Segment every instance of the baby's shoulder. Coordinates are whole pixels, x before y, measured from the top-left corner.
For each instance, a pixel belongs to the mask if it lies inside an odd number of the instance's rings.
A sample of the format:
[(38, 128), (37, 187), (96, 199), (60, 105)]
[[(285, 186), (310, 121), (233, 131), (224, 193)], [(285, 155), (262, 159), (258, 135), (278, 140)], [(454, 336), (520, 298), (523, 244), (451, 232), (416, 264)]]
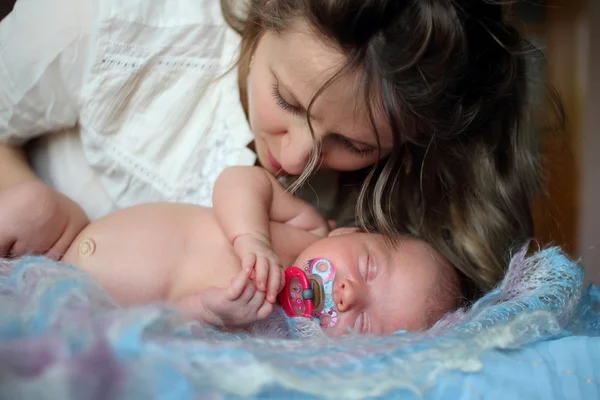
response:
[(321, 239), (313, 234), (306, 231), (290, 225), (276, 222), (270, 222), (271, 243), (273, 248), (284, 266), (292, 265), (300, 254), (303, 251), (312, 244)]

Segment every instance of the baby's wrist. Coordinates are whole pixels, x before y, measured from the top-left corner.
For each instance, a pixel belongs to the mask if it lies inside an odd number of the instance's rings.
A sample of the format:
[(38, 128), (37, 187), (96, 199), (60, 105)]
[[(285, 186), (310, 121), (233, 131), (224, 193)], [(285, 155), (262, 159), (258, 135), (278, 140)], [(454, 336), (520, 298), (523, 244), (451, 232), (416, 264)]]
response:
[(267, 245), (270, 245), (270, 238), (266, 235), (262, 233), (258, 232), (252, 232), (250, 233), (245, 233), (237, 235), (232, 239), (231, 243), (234, 248), (237, 242), (241, 241), (239, 240), (252, 239), (257, 240), (262, 242)]

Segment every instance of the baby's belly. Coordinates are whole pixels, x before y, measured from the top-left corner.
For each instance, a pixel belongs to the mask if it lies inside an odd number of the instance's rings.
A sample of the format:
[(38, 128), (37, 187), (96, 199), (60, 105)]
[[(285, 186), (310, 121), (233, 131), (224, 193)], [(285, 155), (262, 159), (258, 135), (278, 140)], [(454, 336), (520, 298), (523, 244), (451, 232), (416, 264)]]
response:
[(118, 303), (125, 306), (167, 301), (172, 303), (185, 296), (200, 292), (210, 286), (226, 286), (239, 269), (239, 265), (215, 220), (210, 209), (189, 205), (164, 203), (140, 205), (116, 212), (91, 224), (81, 232), (63, 257), (62, 261), (75, 266), (91, 274), (109, 293)]
[(239, 273), (242, 265), (214, 218), (210, 218), (210, 225), (215, 224), (206, 230), (202, 225), (195, 225), (190, 235), (190, 244), (175, 273), (172, 277), (172, 281), (168, 296), (169, 301), (175, 302), (189, 296), (198, 294), (205, 289), (212, 287), (227, 288), (230, 284), (233, 277)]

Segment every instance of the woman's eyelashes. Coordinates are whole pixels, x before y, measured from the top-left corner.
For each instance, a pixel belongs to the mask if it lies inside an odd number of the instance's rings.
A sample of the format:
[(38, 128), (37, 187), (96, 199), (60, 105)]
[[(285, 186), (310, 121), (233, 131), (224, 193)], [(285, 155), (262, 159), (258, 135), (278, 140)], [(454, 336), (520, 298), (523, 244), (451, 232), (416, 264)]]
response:
[(303, 109), (301, 107), (297, 106), (291, 104), (283, 98), (279, 89), (279, 84), (274, 84), (272, 88), (272, 94), (278, 106), (284, 110), (294, 115), (299, 115), (303, 113)]
[(359, 156), (363, 157), (367, 156), (371, 154), (376, 150), (372, 147), (360, 147), (355, 144), (344, 136), (337, 134), (333, 134), (329, 136), (338, 143), (345, 147), (348, 150)]
[[(336, 144), (341, 146), (345, 149), (361, 157), (364, 157), (371, 154), (376, 150), (374, 147), (360, 146), (357, 145), (347, 138), (339, 134), (328, 134), (328, 139)], [(303, 115), (305, 112), (303, 108), (297, 105), (290, 104), (287, 100), (285, 100), (281, 94), (278, 84), (273, 84), (272, 89), (272, 94), (276, 103), (281, 109), (294, 115)]]

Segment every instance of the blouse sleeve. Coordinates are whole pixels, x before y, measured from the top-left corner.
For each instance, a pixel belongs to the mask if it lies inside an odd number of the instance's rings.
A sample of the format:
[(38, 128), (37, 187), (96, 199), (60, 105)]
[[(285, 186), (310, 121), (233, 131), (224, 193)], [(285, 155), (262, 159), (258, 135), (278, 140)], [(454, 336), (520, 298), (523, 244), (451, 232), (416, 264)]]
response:
[(80, 104), (80, 93), (89, 57), (94, 6), (91, 0), (18, 0), (12, 12), (0, 23), (0, 141), (14, 145), (21, 145), (30, 139), (38, 135), (71, 127), (77, 123)]

